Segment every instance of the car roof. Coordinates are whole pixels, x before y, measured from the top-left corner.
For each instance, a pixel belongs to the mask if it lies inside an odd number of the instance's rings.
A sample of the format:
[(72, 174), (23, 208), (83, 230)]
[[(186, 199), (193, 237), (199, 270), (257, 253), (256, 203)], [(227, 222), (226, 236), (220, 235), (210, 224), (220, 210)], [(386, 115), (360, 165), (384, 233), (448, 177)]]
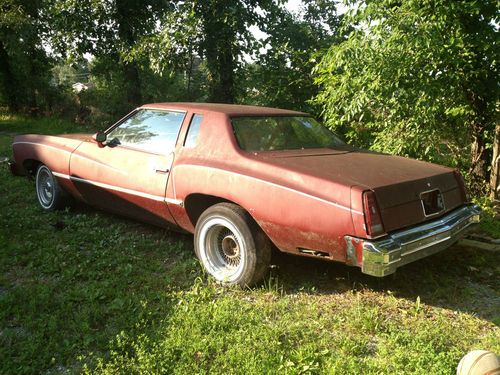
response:
[(243, 116), (259, 116), (268, 115), (281, 116), (285, 115), (294, 116), (309, 116), (308, 114), (301, 112), (289, 110), (266, 107), (216, 103), (198, 103), (176, 102), (167, 102), (163, 103), (157, 103), (145, 104), (139, 108), (163, 109), (167, 109), (189, 111), (199, 111), (225, 114), (232, 117)]

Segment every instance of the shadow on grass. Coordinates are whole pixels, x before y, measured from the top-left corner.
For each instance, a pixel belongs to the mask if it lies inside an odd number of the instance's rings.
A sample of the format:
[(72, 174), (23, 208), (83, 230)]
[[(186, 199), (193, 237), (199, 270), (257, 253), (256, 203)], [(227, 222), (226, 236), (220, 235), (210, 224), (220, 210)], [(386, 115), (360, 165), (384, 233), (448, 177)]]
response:
[[(409, 264), (399, 269), (395, 274), (382, 278), (378, 278), (363, 274), (359, 268), (347, 266), (339, 263), (286, 254), (275, 250), (273, 254), (271, 270), (263, 283), (255, 288), (265, 287), (270, 278), (277, 280), (284, 293), (291, 294), (299, 292), (327, 295), (343, 293), (365, 289), (386, 293), (391, 293), (396, 297), (403, 298), (414, 301), (419, 297), (422, 302), (428, 305), (470, 313), (498, 324), (500, 305), (500, 274), (498, 270), (500, 254), (479, 249), (454, 245), (448, 249), (432, 256)], [(195, 277), (201, 276), (201, 267), (197, 264), (193, 249), (193, 235), (166, 230), (165, 235), (173, 241), (180, 241), (184, 250), (183, 259), (191, 257), (191, 266), (199, 267), (191, 270), (192, 279), (186, 277), (173, 282), (182, 288), (191, 287)], [(162, 229), (100, 211), (101, 215), (107, 216), (111, 220), (121, 220), (140, 233), (150, 233), (162, 231)], [(78, 203), (74, 209), (75, 212), (92, 212), (96, 209)]]
[(500, 295), (498, 287), (500, 283), (500, 274), (498, 270), (500, 256), (499, 252), (490, 252), (479, 249), (455, 245), (444, 251), (402, 267), (394, 274), (383, 278), (376, 278), (361, 273), (360, 269), (337, 263), (301, 257), (275, 252), (273, 258), (274, 268), (271, 272), (271, 276), (279, 279), (285, 293), (293, 293), (299, 291), (305, 292), (309, 291), (322, 294), (343, 293), (354, 290), (369, 289), (376, 291), (391, 293), (395, 296), (415, 301), (419, 297), (424, 304), (471, 313), (498, 324), (498, 311), (500, 311)]
[[(395, 274), (382, 278), (378, 278), (363, 274), (360, 269), (339, 263), (286, 254), (275, 250), (273, 254), (271, 270), (263, 283), (255, 288), (264, 287), (269, 278), (277, 280), (284, 293), (291, 294), (299, 292), (327, 295), (338, 294), (365, 289), (392, 294), (397, 297), (414, 301), (419, 297), (422, 302), (428, 305), (470, 313), (498, 324), (500, 307), (500, 274), (498, 270), (500, 254), (470, 247), (455, 245), (445, 251), (409, 264), (399, 269)], [(189, 288), (196, 277), (201, 275), (201, 268), (196, 262), (193, 247), (193, 235), (171, 231), (164, 231), (166, 236), (173, 242), (179, 242), (185, 252), (179, 260), (172, 259), (173, 265), (191, 258), (191, 278), (184, 274), (181, 279), (171, 281), (182, 289)], [(139, 233), (158, 233), (163, 229), (147, 224), (143, 224), (136, 221), (100, 211), (98, 212), (110, 220), (124, 221), (128, 227)], [(76, 203), (73, 209), (74, 213), (94, 212), (99, 211), (81, 203)]]

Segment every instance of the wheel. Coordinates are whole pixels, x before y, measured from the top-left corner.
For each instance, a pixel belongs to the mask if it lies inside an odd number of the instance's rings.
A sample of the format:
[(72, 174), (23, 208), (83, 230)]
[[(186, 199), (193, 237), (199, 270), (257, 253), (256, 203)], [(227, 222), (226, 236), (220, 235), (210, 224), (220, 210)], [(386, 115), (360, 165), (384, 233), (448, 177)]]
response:
[(216, 281), (226, 285), (252, 286), (264, 277), (269, 267), (271, 255), (271, 245), (268, 238), (248, 213), (237, 205), (228, 203), (220, 203), (209, 208), (201, 215), (196, 225), (194, 238), (196, 254), (202, 265)]
[(60, 186), (52, 173), (48, 167), (42, 164), (37, 170), (36, 175), (36, 190), (38, 201), (41, 206), (44, 210), (50, 211), (63, 208), (67, 205), (67, 195), (65, 192)]

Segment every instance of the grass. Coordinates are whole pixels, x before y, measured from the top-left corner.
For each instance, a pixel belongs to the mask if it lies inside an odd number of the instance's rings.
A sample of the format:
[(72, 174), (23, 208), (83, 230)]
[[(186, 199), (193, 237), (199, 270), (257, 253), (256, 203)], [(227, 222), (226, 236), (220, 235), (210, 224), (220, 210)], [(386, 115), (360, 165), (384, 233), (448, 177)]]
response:
[[(500, 278), (498, 253), (457, 246), (434, 256), (404, 267), (394, 277), (374, 279), (344, 265), (274, 254), (272, 273), (261, 286), (248, 290), (222, 289), (202, 273), (193, 253), (191, 236), (169, 232), (107, 214), (82, 205), (63, 212), (44, 213), (37, 206), (33, 182), (10, 176), (5, 165), (0, 165), (0, 359), (0, 373), (32, 374), (89, 373), (274, 373), (297, 374), (324, 373), (387, 373), (446, 374), (454, 372), (460, 357), (471, 349), (486, 349), (500, 352)], [(0, 120), (0, 156), (9, 156), (13, 133), (29, 132), (52, 133), (89, 130), (64, 121), (30, 120), (21, 117), (3, 116)]]

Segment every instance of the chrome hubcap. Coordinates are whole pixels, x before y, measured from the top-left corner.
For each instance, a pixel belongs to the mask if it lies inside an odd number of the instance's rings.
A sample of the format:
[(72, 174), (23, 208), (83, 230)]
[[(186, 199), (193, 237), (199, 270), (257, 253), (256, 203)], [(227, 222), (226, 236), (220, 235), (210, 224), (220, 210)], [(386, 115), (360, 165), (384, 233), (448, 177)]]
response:
[(237, 279), (243, 270), (243, 259), (245, 250), (242, 236), (234, 225), (226, 219), (221, 217), (216, 217), (208, 220), (204, 225), (201, 231), (199, 248), (201, 259), (207, 271), (219, 281), (225, 281), (229, 282)]
[(42, 205), (46, 207), (50, 206), (53, 200), (54, 192), (54, 183), (53, 178), (49, 171), (45, 168), (38, 172), (37, 185), (37, 192), (39, 200)]

